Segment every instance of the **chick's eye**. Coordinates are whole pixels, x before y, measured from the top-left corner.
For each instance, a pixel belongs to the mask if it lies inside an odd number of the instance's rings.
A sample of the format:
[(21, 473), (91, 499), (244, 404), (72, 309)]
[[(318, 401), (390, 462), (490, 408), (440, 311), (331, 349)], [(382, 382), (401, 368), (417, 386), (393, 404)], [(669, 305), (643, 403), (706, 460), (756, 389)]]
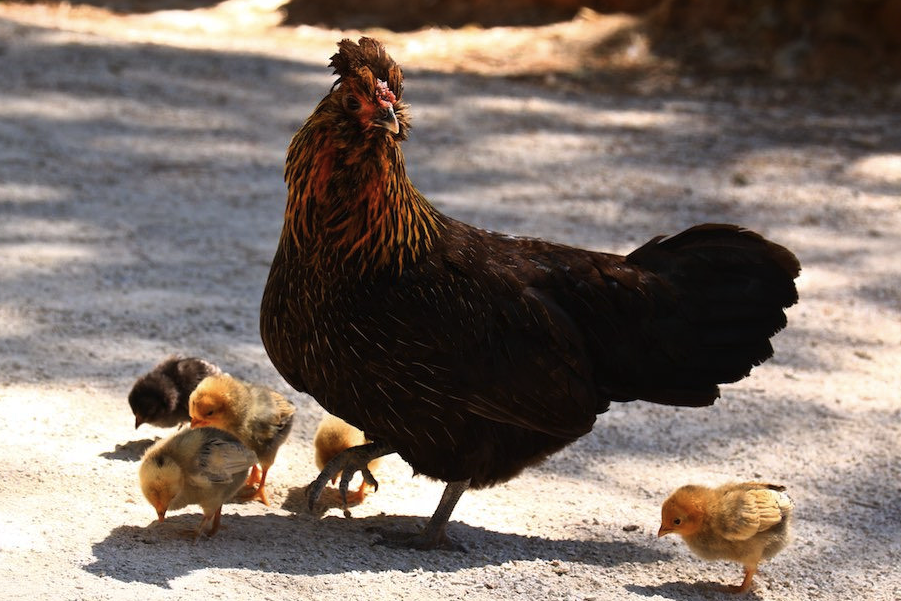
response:
[(213, 415), (214, 413), (213, 409), (208, 411), (204, 415), (208, 417)]
[(673, 524), (676, 525), (680, 525), (681, 523), (681, 519), (677, 518), (673, 520)]
[(346, 96), (344, 102), (345, 108), (350, 111), (354, 112), (358, 111), (361, 107), (361, 103), (356, 97), (352, 96)]

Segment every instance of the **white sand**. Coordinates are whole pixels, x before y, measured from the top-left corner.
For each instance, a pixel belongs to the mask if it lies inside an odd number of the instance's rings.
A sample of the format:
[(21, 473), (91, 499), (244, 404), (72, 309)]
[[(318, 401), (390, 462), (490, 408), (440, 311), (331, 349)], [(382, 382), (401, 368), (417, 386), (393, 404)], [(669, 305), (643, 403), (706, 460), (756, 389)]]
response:
[[(790, 311), (788, 328), (775, 338), (776, 356), (740, 384), (728, 386), (714, 408), (684, 411), (633, 402), (600, 416), (593, 432), (508, 485), (463, 495), (448, 532), (471, 550), (467, 554), (400, 551), (372, 545), (371, 526), (423, 524), (438, 502), (442, 485), (416, 477), (394, 456), (377, 475), (382, 487), (344, 519), (330, 491), (324, 515), (305, 510), (302, 489), (316, 476), (310, 441), (322, 409), (310, 398), (291, 392), (268, 362), (257, 332), (259, 300), (281, 224), (285, 193), (281, 168), (288, 139), (332, 83), (325, 65), (340, 32), (268, 29), (276, 12), (263, 10), (248, 27), (239, 26), (213, 11), (114, 18), (35, 7), (0, 6), (0, 590), (4, 599), (241, 599), (716, 599), (715, 583), (739, 583), (740, 566), (699, 561), (675, 538), (656, 539), (660, 502), (679, 484), (755, 478), (785, 483), (796, 502), (795, 542), (761, 570), (752, 599), (901, 600), (901, 400), (901, 127), (897, 112), (854, 96), (786, 94), (774, 88), (724, 87), (720, 93), (667, 92), (610, 94), (443, 72), (427, 61), (407, 63), (407, 99), (413, 104), (414, 132), (405, 147), (411, 176), (442, 211), (484, 227), (624, 253), (653, 235), (708, 221), (740, 223), (792, 248), (802, 261), (801, 303)], [(233, 373), (291, 394), (299, 408), (294, 431), (270, 473), (271, 509), (258, 503), (226, 506), (220, 534), (191, 546), (177, 531), (200, 520), (199, 508), (187, 508), (158, 526), (136, 483), (137, 458), (151, 440), (167, 432), (144, 426), (135, 432), (125, 398), (134, 379), (171, 351), (200, 355)], [(397, 58), (412, 57), (432, 38), (393, 36)], [(196, 30), (171, 32), (165, 22), (196, 18)]]

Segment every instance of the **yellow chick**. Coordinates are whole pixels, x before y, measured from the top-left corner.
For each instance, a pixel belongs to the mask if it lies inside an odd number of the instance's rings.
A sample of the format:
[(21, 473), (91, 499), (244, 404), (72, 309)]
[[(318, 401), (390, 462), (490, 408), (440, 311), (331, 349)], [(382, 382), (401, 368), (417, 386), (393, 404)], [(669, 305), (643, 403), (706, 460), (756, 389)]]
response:
[(244, 484), (248, 471), (256, 463), (256, 455), (229, 433), (213, 428), (185, 429), (168, 438), (158, 441), (145, 452), (139, 471), (139, 478), (142, 491), (145, 497), (156, 510), (159, 520), (163, 521), (168, 510), (176, 510), (192, 504), (200, 504), (204, 515), (194, 534), (194, 542), (200, 535), (205, 525), (213, 521), (207, 536), (213, 536), (219, 528), (222, 504), (231, 499)]
[(711, 560), (722, 559), (740, 562), (744, 567), (744, 581), (738, 586), (727, 587), (730, 592), (738, 593), (748, 591), (760, 561), (775, 556), (788, 542), (793, 503), (785, 492), (785, 486), (755, 482), (727, 484), (714, 489), (697, 485), (689, 485), (679, 488), (664, 502), (661, 512), (661, 524), (657, 537), (672, 533), (680, 534), (692, 551), (702, 558)]
[(269, 505), (265, 490), (267, 472), (273, 463), (279, 448), (286, 439), (292, 426), (295, 409), (294, 404), (280, 394), (268, 388), (244, 382), (226, 374), (220, 374), (207, 377), (201, 381), (192, 393), (189, 400), (189, 411), (192, 428), (209, 426), (219, 428), (233, 434), (257, 455), (259, 466), (254, 465), (246, 484), (253, 490), (244, 499), (259, 498), (264, 504)]
[[(362, 431), (336, 416), (327, 413), (320, 422), (314, 436), (315, 460), (317, 468), (321, 471), (330, 460), (346, 449), (365, 444), (369, 442)], [(362, 502), (365, 497), (367, 484), (364, 480), (350, 501), (357, 503)], [(369, 470), (373, 471), (380, 462), (380, 458), (368, 463)], [(342, 473), (338, 472), (332, 480), (332, 484)]]

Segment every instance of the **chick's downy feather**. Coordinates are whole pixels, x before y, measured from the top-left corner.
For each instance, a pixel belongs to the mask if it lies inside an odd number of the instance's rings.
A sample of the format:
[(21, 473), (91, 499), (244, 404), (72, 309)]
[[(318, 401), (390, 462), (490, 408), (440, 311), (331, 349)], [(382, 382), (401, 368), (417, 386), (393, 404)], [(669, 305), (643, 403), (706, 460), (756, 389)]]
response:
[(204, 516), (195, 532), (195, 540), (208, 522), (213, 521), (208, 535), (212, 536), (218, 528), (222, 504), (230, 500), (244, 484), (248, 471), (255, 464), (256, 456), (233, 435), (215, 428), (186, 429), (156, 443), (145, 452), (139, 471), (139, 478), (143, 495), (157, 511), (158, 517), (162, 522), (167, 511), (180, 509), (189, 505), (196, 504), (202, 507)]
[[(773, 353), (769, 338), (787, 323), (783, 309), (796, 301), (797, 260), (788, 250), (738, 226), (705, 224), (670, 237), (657, 237), (625, 257), (481, 230), (442, 214), (424, 198), (407, 176), (401, 144), (410, 131), (409, 107), (403, 100), (403, 74), (378, 41), (362, 37), (358, 43), (344, 39), (331, 62), (339, 79), (289, 144), (285, 176), (289, 192), (284, 225), (261, 303), (261, 337), (274, 366), (294, 388), (312, 395), (325, 409), (364, 431), (373, 442), (353, 460), (361, 466), (375, 455), (395, 451), (418, 472), (453, 484), (435, 521), (444, 522), (460, 492), (505, 481), (591, 430), (597, 416), (615, 402), (643, 400), (682, 406), (708, 406), (719, 394), (719, 384), (736, 381)], [(444, 541), (443, 524), (430, 531)]]
[(171, 427), (189, 421), (188, 402), (190, 394), (201, 380), (210, 375), (221, 373), (220, 367), (200, 358), (172, 355), (157, 364), (151, 371), (137, 379), (128, 395), (128, 401), (135, 418), (135, 428), (145, 423), (160, 427)]
[(661, 523), (658, 536), (674, 533), (680, 534), (690, 549), (700, 557), (711, 560), (724, 559), (741, 563), (745, 569), (745, 578), (741, 585), (731, 588), (735, 593), (748, 590), (759, 563), (776, 555), (789, 541), (793, 503), (782, 485), (755, 482), (729, 483), (715, 489), (691, 484), (677, 490), (665, 501), (661, 510)]
[(257, 455), (260, 468), (254, 468), (248, 483), (258, 485), (253, 494), (268, 504), (265, 493), (266, 474), (273, 463), (279, 449), (290, 434), (296, 407), (284, 396), (266, 387), (242, 381), (226, 374), (219, 374), (207, 378), (200, 382), (190, 397), (189, 406), (192, 427), (212, 426), (230, 432)]

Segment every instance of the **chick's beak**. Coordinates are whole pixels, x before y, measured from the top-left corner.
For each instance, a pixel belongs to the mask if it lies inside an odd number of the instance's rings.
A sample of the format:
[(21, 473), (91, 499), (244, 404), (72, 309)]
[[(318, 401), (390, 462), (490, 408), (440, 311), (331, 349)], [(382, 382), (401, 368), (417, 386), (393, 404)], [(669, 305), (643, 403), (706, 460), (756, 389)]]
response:
[(199, 418), (192, 418), (190, 423), (190, 427), (193, 428), (202, 426), (205, 423)]
[(398, 121), (394, 111), (393, 107), (389, 105), (384, 110), (382, 116), (373, 119), (372, 124), (382, 127), (394, 134), (398, 134), (400, 129)]
[(668, 528), (665, 526), (661, 525), (659, 529), (657, 534), (658, 538), (673, 532), (673, 528)]
[(158, 510), (157, 513), (159, 522), (163, 522), (165, 518), (165, 509), (161, 510)]

